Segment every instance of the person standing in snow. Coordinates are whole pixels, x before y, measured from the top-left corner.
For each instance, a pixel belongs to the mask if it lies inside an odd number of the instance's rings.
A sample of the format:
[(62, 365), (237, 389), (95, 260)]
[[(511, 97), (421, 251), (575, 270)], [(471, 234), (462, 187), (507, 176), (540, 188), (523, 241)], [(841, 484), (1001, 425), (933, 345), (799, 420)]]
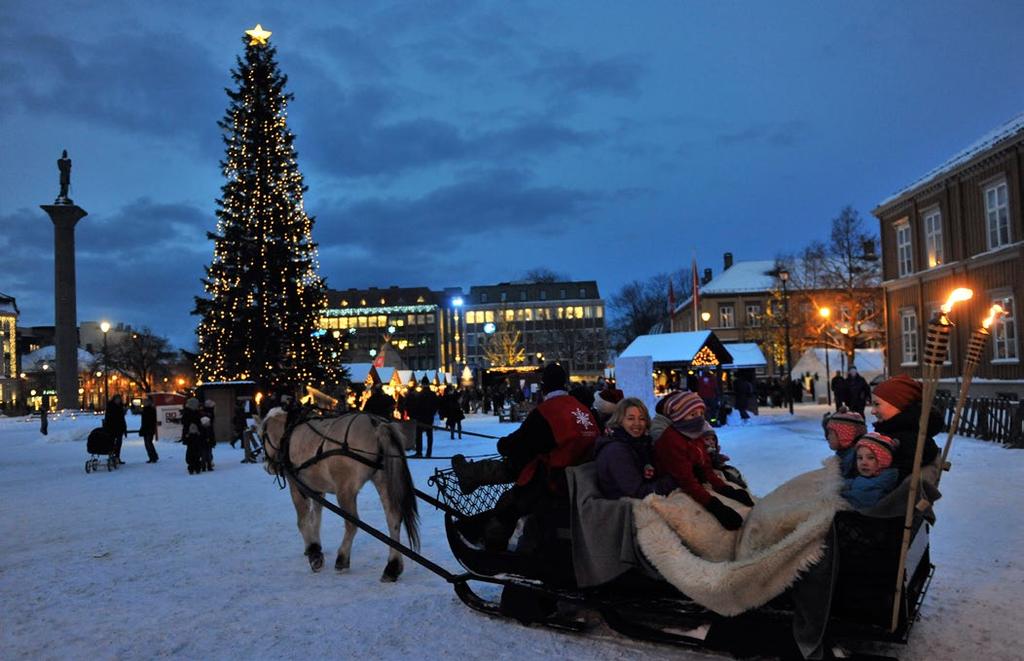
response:
[(859, 375), (857, 368), (851, 365), (849, 368), (847, 377), (845, 381), (845, 397), (846, 405), (853, 411), (863, 415), (871, 396), (871, 390), (865, 379)]
[(143, 438), (145, 447), (148, 457), (147, 463), (156, 463), (159, 459), (153, 443), (153, 440), (157, 430), (157, 418), (156, 411), (151, 398), (147, 397), (142, 409), (140, 421), (139, 436)]
[(40, 411), (41, 418), (40, 421), (40, 433), (44, 435), (48, 435), (48, 419), (49, 397), (45, 395), (41, 398), (42, 400)]
[(833, 394), (833, 398), (835, 406), (837, 412), (841, 410), (844, 406), (846, 401), (846, 389), (845, 380), (842, 375), (841, 371), (837, 370), (831, 381), (831, 387)]
[(103, 422), (103, 427), (114, 437), (114, 454), (119, 464), (125, 463), (121, 458), (121, 450), (123, 441), (127, 433), (127, 428), (125, 419), (126, 411), (120, 394), (115, 394), (108, 403)]

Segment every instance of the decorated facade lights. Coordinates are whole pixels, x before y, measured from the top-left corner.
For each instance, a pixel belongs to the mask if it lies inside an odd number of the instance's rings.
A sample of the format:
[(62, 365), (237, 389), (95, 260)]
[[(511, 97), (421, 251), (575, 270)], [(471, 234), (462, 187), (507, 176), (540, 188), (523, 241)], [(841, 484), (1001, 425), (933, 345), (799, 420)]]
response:
[(891, 623), (891, 630), (895, 631), (898, 625), (905, 567), (915, 510), (922, 510), (928, 508), (928, 502), (918, 499), (921, 471), (920, 463), (922, 459), (929, 418), (942, 368), (948, 352), (952, 323), (949, 318), (956, 303), (972, 299), (973, 291), (967, 288), (957, 288), (952, 292), (936, 314), (928, 323), (922, 370), (922, 394), (921, 409), (912, 470), (904, 521), (904, 530), (897, 576)]

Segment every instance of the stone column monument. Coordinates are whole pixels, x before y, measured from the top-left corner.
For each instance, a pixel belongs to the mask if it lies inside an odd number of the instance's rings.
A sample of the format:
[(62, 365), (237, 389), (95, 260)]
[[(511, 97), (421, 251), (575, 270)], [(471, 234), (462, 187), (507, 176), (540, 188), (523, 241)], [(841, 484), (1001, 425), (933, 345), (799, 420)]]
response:
[(70, 185), (71, 160), (64, 149), (62, 156), (57, 162), (60, 173), (60, 187), (58, 196), (52, 205), (40, 205), (49, 216), (54, 225), (55, 303), (55, 330), (56, 362), (54, 371), (56, 379), (57, 408), (75, 408), (79, 406), (78, 387), (78, 359), (77, 307), (74, 230), (77, 222), (88, 214), (68, 197)]

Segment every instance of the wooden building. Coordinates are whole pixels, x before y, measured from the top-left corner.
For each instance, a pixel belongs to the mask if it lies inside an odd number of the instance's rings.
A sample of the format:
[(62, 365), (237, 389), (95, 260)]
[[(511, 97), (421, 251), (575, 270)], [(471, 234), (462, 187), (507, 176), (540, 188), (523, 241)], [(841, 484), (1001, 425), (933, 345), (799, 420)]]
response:
[(1018, 314), (1024, 290), (1024, 113), (979, 140), (878, 205), (873, 213), (880, 221), (887, 332), (887, 359), (889, 373), (919, 376), (926, 324), (954, 287), (970, 287), (975, 297), (955, 310), (952, 319), (957, 325), (951, 347), (951, 358), (942, 378), (951, 385), (962, 368), (963, 351), (972, 330), (978, 326), (992, 302), (1002, 302), (1009, 314), (992, 327), (992, 341), (976, 373), (972, 395), (1006, 395), (1015, 398), (1024, 393), (1024, 372)]

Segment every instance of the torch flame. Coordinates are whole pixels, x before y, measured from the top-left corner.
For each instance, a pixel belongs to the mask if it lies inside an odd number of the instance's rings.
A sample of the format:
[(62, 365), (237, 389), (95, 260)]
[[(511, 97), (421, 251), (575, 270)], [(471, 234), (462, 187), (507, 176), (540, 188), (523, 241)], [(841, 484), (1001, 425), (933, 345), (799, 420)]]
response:
[(951, 312), (954, 304), (961, 301), (965, 301), (971, 299), (973, 295), (973, 290), (966, 288), (956, 288), (950, 295), (946, 301), (941, 307), (942, 313), (945, 315)]
[(264, 397), (262, 392), (257, 392), (254, 399), (256, 404), (259, 405)]
[(983, 320), (982, 324), (983, 328), (988, 329), (998, 316), (1000, 316), (1006, 313), (1006, 311), (1000, 304), (996, 303), (991, 306), (987, 317)]

